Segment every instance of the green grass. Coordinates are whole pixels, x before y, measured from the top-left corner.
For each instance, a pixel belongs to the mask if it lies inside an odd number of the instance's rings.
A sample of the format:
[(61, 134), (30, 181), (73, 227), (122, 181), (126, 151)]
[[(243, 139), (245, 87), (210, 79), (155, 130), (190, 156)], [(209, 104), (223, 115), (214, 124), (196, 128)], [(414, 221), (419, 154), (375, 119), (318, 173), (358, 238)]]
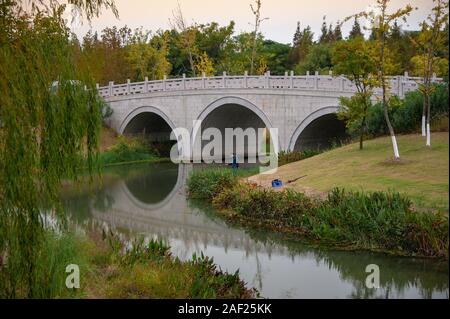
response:
[(320, 194), (325, 194), (335, 187), (344, 188), (348, 190), (383, 191), (393, 190), (408, 195), (418, 210), (436, 210), (448, 212), (449, 206), (449, 136), (448, 132), (432, 133), (432, 148), (425, 147), (425, 140), (419, 135), (402, 135), (397, 137), (401, 158), (400, 162), (391, 161), (393, 155), (390, 137), (384, 137), (364, 142), (364, 150), (359, 150), (358, 143), (346, 145), (307, 159), (280, 167), (275, 174), (253, 176), (249, 180), (268, 187), (273, 179), (278, 178), (284, 181), (291, 180), (303, 175), (308, 175), (286, 187), (296, 190)]

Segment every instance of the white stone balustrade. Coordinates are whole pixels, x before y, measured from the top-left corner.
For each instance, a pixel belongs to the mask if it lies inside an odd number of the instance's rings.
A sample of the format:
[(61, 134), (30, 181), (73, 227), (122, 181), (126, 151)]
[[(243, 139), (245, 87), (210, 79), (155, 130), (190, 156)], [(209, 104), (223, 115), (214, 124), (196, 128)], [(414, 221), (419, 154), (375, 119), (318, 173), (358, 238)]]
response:
[[(269, 72), (262, 76), (249, 76), (247, 73), (242, 76), (232, 76), (225, 73), (221, 76), (187, 78), (184, 76), (180, 78), (157, 80), (130, 83), (129, 79), (125, 84), (115, 84), (111, 81), (108, 86), (98, 87), (99, 94), (104, 98), (127, 95), (142, 94), (155, 92), (222, 89), (274, 89), (287, 90), (318, 91), (336, 92), (349, 93), (356, 92), (356, 88), (353, 82), (342, 76), (333, 76), (331, 71), (329, 75), (318, 75), (318, 71), (313, 75), (308, 74), (301, 76), (294, 76), (292, 70), (288, 76), (287, 71), (284, 76), (272, 76)], [(397, 76), (389, 77), (391, 94), (403, 97), (408, 92), (417, 90), (420, 83), (423, 83), (423, 79), (418, 77), (409, 77), (407, 73), (403, 76)], [(432, 82), (440, 82), (443, 80), (434, 76)], [(374, 92), (376, 96), (381, 94), (381, 89), (377, 88)]]

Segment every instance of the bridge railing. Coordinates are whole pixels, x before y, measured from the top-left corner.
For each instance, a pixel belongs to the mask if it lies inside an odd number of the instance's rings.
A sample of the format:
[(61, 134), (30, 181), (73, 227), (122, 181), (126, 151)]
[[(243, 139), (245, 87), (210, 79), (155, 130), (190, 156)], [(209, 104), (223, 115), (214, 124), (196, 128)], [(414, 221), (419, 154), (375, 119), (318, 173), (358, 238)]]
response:
[[(167, 79), (151, 81), (133, 82), (128, 81), (123, 84), (115, 84), (111, 81), (108, 86), (101, 87), (97, 86), (99, 93), (103, 98), (147, 93), (171, 91), (199, 90), (220, 89), (266, 89), (299, 90), (311, 90), (332, 92), (351, 93), (356, 92), (356, 88), (353, 82), (343, 76), (323, 75), (314, 74), (314, 75), (307, 74), (302, 76), (294, 76), (292, 71), (289, 76), (286, 72), (284, 76), (271, 76), (269, 72), (262, 76), (249, 76), (246, 74), (242, 76), (230, 76), (225, 74), (221, 76), (186, 78), (184, 75), (183, 78)], [(408, 92), (417, 90), (420, 83), (423, 83), (423, 79), (419, 77), (409, 77), (406, 72), (405, 75), (389, 77), (391, 94), (397, 95), (403, 97)], [(441, 82), (443, 79), (433, 76), (432, 82)], [(377, 95), (381, 94), (381, 88), (377, 88), (374, 93)]]

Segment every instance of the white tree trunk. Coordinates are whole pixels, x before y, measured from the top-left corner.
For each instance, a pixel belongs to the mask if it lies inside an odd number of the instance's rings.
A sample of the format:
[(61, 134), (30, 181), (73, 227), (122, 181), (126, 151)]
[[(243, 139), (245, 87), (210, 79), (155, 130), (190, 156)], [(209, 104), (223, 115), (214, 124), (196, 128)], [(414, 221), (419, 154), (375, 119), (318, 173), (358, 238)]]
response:
[(391, 137), (394, 153), (394, 155), (395, 159), (399, 159), (400, 157), (398, 148), (396, 139), (395, 135), (392, 135)]
[(426, 118), (424, 114), (422, 117), (422, 136), (425, 137), (426, 135)]
[(431, 146), (431, 138), (430, 129), (430, 125), (431, 124), (427, 123), (427, 139), (426, 146)]

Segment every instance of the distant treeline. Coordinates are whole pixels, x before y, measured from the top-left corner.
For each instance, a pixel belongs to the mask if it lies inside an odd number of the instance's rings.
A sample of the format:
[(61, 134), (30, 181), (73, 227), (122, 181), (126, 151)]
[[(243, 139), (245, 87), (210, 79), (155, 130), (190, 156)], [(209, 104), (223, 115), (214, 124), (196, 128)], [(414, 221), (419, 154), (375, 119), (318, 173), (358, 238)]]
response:
[[(164, 75), (171, 77), (180, 77), (183, 73), (187, 76), (200, 76), (204, 72), (207, 76), (227, 74), (241, 74), (252, 69), (251, 65), (254, 33), (250, 32), (235, 33), (235, 24), (232, 20), (227, 26), (221, 26), (215, 22), (179, 27), (174, 26), (169, 30), (148, 31), (141, 28), (133, 30), (126, 26), (121, 28), (109, 27), (99, 32), (88, 32), (81, 41), (73, 37), (73, 44), (77, 54), (79, 64), (89, 68), (97, 82), (105, 86), (109, 81), (124, 82), (128, 79), (135, 81), (147, 79), (162, 79)], [(347, 37), (342, 36), (341, 23), (328, 24), (324, 18), (321, 34), (315, 42), (314, 35), (309, 26), (302, 28), (299, 21), (291, 44), (284, 44), (266, 38), (259, 32), (256, 38), (256, 56), (254, 60), (253, 74), (263, 74), (268, 71), (275, 75), (282, 75), (285, 71), (293, 70), (298, 74), (304, 74), (308, 71), (326, 73), (333, 69), (333, 49), (338, 42), (365, 36), (357, 18), (353, 20), (353, 26)], [(389, 33), (387, 44), (394, 67), (390, 70), (390, 74), (402, 74), (407, 71), (412, 75), (420, 75), (421, 70), (420, 55), (415, 45), (421, 30), (407, 31), (402, 29), (401, 25), (396, 23)], [(439, 76), (448, 77), (448, 22), (444, 30), (447, 41), (444, 50), (437, 52), (438, 63), (436, 69)], [(377, 34), (373, 32), (364, 41), (373, 41)]]

